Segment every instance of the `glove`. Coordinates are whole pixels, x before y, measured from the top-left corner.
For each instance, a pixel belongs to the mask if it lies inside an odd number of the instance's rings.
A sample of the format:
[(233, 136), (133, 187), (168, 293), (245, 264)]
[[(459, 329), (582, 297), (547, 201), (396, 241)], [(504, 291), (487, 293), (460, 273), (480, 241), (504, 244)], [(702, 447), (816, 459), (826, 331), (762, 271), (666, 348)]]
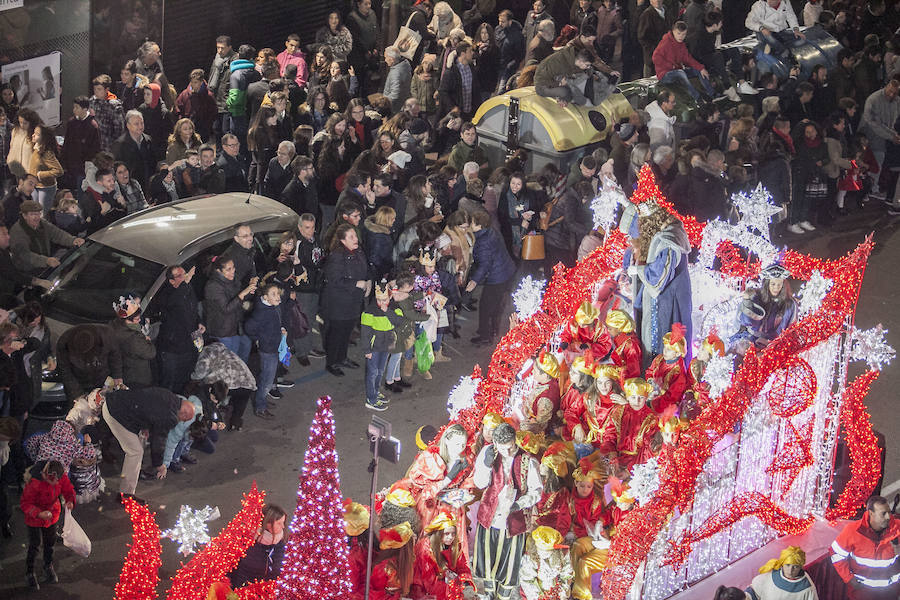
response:
[(491, 468), (496, 457), (496, 449), (490, 444), (485, 451), (483, 459), (483, 463), (486, 467)]
[(465, 460), (460, 459), (456, 460), (447, 474), (447, 478), (451, 480), (451, 481), (469, 465)]

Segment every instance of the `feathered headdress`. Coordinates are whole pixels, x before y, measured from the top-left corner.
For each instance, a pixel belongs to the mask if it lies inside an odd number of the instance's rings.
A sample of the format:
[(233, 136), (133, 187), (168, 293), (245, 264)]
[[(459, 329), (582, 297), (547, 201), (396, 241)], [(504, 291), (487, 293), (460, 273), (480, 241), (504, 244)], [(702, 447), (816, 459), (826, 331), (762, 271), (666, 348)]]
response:
[(674, 350), (682, 356), (686, 355), (686, 339), (685, 341), (686, 327), (681, 323), (677, 322), (672, 325), (671, 331), (663, 336), (663, 341), (664, 347)]
[(609, 476), (610, 492), (614, 500), (618, 503), (633, 503), (634, 499), (630, 492), (630, 488), (626, 483), (614, 476)]
[(391, 527), (380, 529), (379, 536), (380, 548), (385, 549), (396, 549), (405, 546), (413, 536), (413, 531), (409, 522), (405, 521), (397, 525)]

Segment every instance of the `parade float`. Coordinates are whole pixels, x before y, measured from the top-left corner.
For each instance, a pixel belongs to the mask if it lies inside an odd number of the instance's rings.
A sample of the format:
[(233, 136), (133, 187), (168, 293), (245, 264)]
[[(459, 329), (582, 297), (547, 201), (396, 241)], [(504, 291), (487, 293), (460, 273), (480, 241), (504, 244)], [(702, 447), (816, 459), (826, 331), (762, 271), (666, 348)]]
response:
[[(637, 505), (618, 523), (601, 577), (602, 597), (608, 600), (669, 598), (781, 536), (805, 532), (815, 523), (853, 517), (876, 486), (880, 473), (879, 450), (863, 400), (880, 370), (894, 356), (881, 327), (858, 330), (853, 318), (873, 239), (867, 238), (853, 251), (838, 260), (823, 260), (773, 246), (768, 233), (770, 217), (778, 211), (763, 188), (732, 198), (741, 218), (735, 223), (698, 221), (678, 214), (661, 195), (647, 166), (630, 201), (610, 185), (593, 202), (595, 225), (607, 231), (603, 245), (570, 269), (558, 264), (548, 282), (525, 279), (513, 296), (518, 320), (498, 344), (484, 373), (477, 365), (449, 394), (449, 424), (460, 424), (474, 437), (488, 411), (510, 416), (530, 384), (529, 364), (540, 351), (559, 352), (559, 336), (583, 301), (595, 301), (602, 286), (620, 272), (630, 238), (612, 224), (623, 204), (652, 201), (681, 220), (698, 257), (689, 269), (693, 288), (693, 338), (699, 341), (712, 331), (726, 340), (737, 330), (736, 313), (746, 291), (758, 286), (761, 272), (777, 262), (799, 286), (798, 318), (760, 351), (751, 346), (739, 360), (732, 353), (711, 358), (703, 376), (710, 398), (672, 444), (650, 460), (632, 467), (630, 486)], [(312, 425), (284, 567), (278, 581), (251, 584), (230, 592), (233, 598), (347, 598), (347, 558), (330, 399), (322, 398)], [(211, 541), (203, 522), (209, 513), (185, 508), (174, 530), (162, 533), (148, 509), (126, 499), (136, 533), (115, 592), (117, 600), (149, 600), (156, 597), (162, 537), (173, 537), (189, 552), (193, 543), (207, 543), (175, 576), (166, 598), (203, 600), (212, 585), (221, 582), (251, 544), (260, 522), (264, 494), (254, 487), (245, 496), (242, 511)], [(833, 490), (835, 456), (839, 431), (849, 451), (852, 475), (839, 492)], [(848, 382), (850, 364), (865, 361), (868, 369)]]

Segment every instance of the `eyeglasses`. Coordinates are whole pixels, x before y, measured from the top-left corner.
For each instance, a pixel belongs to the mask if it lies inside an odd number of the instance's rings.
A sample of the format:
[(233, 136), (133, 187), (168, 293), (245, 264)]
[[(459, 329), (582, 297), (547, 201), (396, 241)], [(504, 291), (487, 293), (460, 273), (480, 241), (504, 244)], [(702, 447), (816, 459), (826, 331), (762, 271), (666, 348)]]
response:
[(228, 147), (240, 146), (239, 145), (241, 144), (239, 142), (235, 142), (233, 143), (229, 143), (223, 144), (223, 146)]

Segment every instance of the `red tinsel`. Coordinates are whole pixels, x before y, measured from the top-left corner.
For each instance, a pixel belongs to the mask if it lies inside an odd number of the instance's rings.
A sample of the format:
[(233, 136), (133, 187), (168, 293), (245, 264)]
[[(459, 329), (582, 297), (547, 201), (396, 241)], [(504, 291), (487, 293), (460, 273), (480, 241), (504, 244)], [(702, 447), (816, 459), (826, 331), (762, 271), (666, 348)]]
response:
[(122, 502), (131, 519), (133, 528), (133, 540), (123, 566), (118, 583), (115, 588), (115, 600), (151, 600), (156, 598), (156, 590), (159, 580), (158, 571), (161, 564), (161, 551), (160, 530), (155, 520), (155, 515), (144, 505), (126, 496)]
[(879, 375), (879, 372), (870, 370), (854, 379), (844, 391), (840, 419), (845, 429), (845, 440), (849, 450), (852, 475), (850, 480), (846, 485), (835, 506), (827, 511), (825, 517), (830, 520), (846, 519), (854, 516), (859, 506), (863, 504), (875, 488), (881, 473), (880, 452), (877, 439), (872, 430), (870, 419), (863, 402), (871, 385)]
[(262, 519), (262, 511), (266, 493), (258, 490), (254, 481), (251, 488), (244, 496), (241, 509), (227, 526), (172, 577), (173, 583), (167, 594), (168, 600), (192, 600), (203, 599), (212, 584), (225, 579), (226, 575), (234, 569), (256, 539)]
[(318, 398), (318, 407), (310, 428), (309, 441), (299, 482), (296, 509), (292, 520), (275, 597), (279, 600), (345, 600), (352, 591), (348, 575), (350, 571), (344, 526), (343, 505), (338, 468), (338, 457), (335, 447), (335, 428), (330, 396)]

